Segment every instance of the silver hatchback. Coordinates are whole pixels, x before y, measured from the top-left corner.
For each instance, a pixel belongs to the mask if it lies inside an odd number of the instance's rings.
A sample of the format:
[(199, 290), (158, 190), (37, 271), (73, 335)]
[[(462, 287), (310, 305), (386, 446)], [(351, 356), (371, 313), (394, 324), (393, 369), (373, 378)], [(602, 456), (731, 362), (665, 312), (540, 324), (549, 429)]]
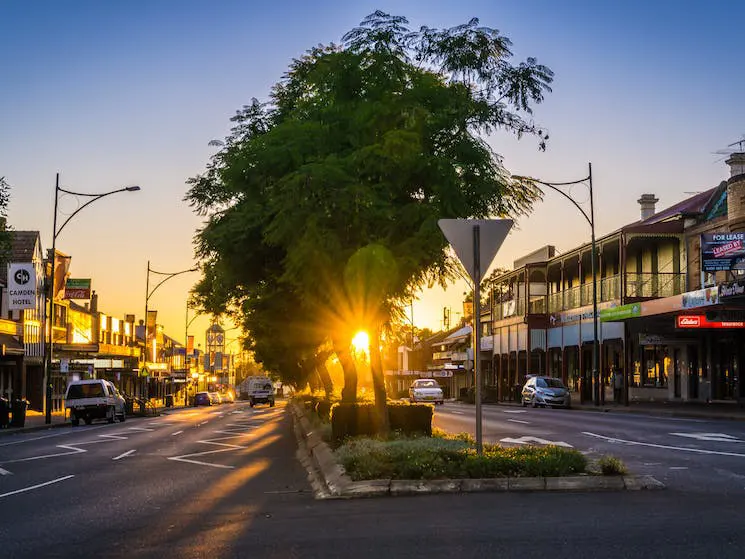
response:
[(551, 377), (535, 376), (528, 378), (522, 390), (521, 399), (523, 408), (529, 404), (535, 407), (556, 407), (571, 408), (571, 396), (569, 391), (560, 379)]

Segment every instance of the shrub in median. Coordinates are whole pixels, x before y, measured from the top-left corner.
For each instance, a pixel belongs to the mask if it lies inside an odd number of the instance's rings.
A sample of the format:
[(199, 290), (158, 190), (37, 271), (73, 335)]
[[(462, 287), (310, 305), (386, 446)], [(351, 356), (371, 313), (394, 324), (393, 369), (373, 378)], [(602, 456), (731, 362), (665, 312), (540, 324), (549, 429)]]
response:
[(587, 464), (585, 457), (579, 451), (553, 446), (508, 448), (486, 445), (482, 455), (477, 455), (473, 446), (467, 441), (454, 438), (426, 438), (422, 437), (384, 441), (367, 438), (351, 439), (335, 452), (347, 472), (354, 480), (373, 479), (418, 479), (473, 478), (557, 476), (585, 473)]
[[(332, 436), (335, 441), (340, 442), (349, 437), (364, 436), (371, 436), (375, 434), (374, 403), (338, 403), (331, 406), (331, 414)], [(432, 431), (433, 406), (428, 404), (415, 404), (391, 402), (387, 406), (391, 430), (407, 435), (419, 434), (429, 436)]]
[(618, 458), (604, 454), (598, 461), (598, 466), (602, 475), (626, 475), (628, 472), (624, 463)]

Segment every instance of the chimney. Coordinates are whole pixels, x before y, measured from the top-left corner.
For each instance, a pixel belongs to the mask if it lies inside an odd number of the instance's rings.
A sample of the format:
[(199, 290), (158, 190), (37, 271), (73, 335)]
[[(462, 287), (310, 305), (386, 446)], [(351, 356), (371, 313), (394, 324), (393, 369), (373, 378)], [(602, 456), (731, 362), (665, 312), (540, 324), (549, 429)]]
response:
[(726, 164), (730, 166), (730, 178), (745, 174), (745, 153), (732, 153), (728, 159), (726, 160)]
[(644, 220), (648, 219), (656, 213), (655, 208), (655, 204), (660, 200), (653, 194), (642, 194), (639, 200), (637, 200), (641, 207), (641, 219)]

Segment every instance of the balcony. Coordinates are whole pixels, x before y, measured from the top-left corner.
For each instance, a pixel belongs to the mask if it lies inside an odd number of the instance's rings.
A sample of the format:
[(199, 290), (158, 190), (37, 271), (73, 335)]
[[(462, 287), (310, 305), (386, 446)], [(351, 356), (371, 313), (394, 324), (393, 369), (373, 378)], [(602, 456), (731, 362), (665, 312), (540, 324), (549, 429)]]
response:
[(629, 298), (657, 298), (673, 296), (682, 293), (685, 289), (685, 279), (686, 277), (684, 273), (626, 273), (626, 291), (625, 296)]
[(620, 275), (616, 275), (610, 276), (602, 279), (600, 283), (600, 292), (599, 296), (601, 301), (605, 302), (607, 301), (620, 300), (621, 296), (620, 279)]

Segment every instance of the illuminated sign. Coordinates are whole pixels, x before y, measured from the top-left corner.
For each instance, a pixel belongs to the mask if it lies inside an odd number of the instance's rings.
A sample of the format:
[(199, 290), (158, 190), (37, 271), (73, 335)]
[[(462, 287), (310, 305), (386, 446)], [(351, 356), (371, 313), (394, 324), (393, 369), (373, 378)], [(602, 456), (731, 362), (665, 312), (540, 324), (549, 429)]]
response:
[(678, 328), (687, 329), (728, 329), (745, 328), (745, 321), (709, 321), (705, 315), (679, 315), (676, 319), (676, 324)]

